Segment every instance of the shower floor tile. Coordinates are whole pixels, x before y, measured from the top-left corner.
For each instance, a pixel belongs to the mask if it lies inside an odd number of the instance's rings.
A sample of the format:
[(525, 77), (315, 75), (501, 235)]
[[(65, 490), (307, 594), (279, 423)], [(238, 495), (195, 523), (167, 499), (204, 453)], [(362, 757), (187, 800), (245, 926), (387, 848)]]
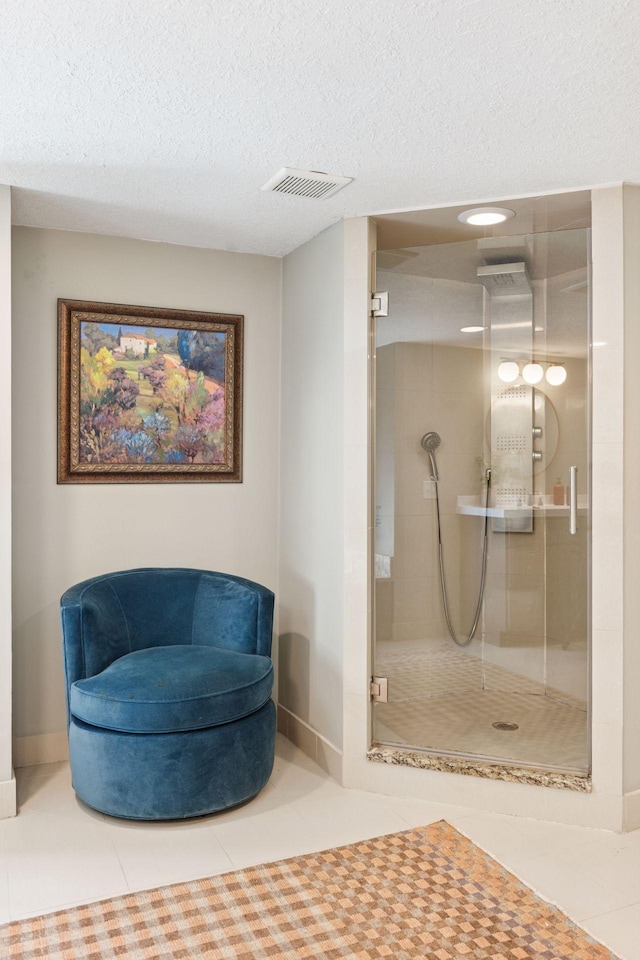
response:
[[(391, 644), (376, 658), (376, 672), (389, 677), (389, 703), (374, 705), (374, 740), (443, 752), (488, 757), (544, 767), (559, 767), (567, 770), (587, 772), (587, 716), (586, 703), (559, 691), (550, 691), (542, 684), (443, 643), (416, 649), (415, 645), (394, 651)], [(515, 730), (500, 730), (491, 726), (496, 722), (518, 725)]]

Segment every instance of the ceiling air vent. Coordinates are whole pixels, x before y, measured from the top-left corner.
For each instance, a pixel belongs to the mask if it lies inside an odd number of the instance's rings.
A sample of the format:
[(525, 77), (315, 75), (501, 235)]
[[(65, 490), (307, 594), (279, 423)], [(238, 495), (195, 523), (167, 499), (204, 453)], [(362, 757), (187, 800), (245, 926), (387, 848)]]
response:
[(265, 191), (282, 193), (296, 196), (320, 199), (328, 197), (336, 193), (351, 182), (353, 178), (331, 175), (320, 172), (301, 170), (283, 167), (278, 173), (264, 184), (261, 189)]

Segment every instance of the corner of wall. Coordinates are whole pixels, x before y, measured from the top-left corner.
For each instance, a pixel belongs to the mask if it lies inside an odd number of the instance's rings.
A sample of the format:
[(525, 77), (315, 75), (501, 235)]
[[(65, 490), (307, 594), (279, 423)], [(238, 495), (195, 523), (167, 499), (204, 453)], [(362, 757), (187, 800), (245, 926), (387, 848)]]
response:
[(5, 781), (0, 782), (0, 819), (4, 819), (16, 816), (17, 812), (17, 801), (16, 780), (13, 771), (11, 778)]
[(342, 752), (294, 714), (289, 711), (279, 703), (277, 707), (278, 731), (295, 745), (307, 756), (315, 762), (330, 776), (339, 784), (342, 784)]
[[(11, 776), (9, 573), (9, 531), (14, 525), (13, 576), (13, 724), (17, 764), (57, 761), (66, 755), (66, 716), (59, 620), (59, 596), (72, 584), (106, 571), (142, 566), (179, 566), (222, 570), (255, 580), (274, 590), (276, 582), (279, 417), (278, 396), (282, 282), (279, 258), (68, 231), (15, 226), (12, 232), (13, 288), (13, 512), (9, 513), (10, 465), (2, 459), (11, 448), (7, 441), (10, 418), (0, 420), (0, 641), (0, 783)], [(153, 484), (56, 484), (56, 299), (64, 296), (79, 299), (237, 314), (244, 316), (243, 422), (244, 472), (243, 483)], [(0, 205), (0, 317), (5, 352), (9, 350), (8, 303), (8, 268), (9, 216)], [(3, 410), (9, 410), (9, 364), (0, 382)]]
[[(344, 429), (343, 354), (344, 228), (341, 220), (284, 257), (283, 286), (281, 377), (281, 429), (279, 590), (280, 594), (279, 669), (280, 712), (287, 711), (287, 731), (316, 760), (327, 745), (332, 757), (339, 756), (342, 739), (343, 634), (343, 433)], [(335, 758), (327, 762), (333, 771), (336, 766)]]
[[(3, 786), (0, 792), (0, 816), (10, 816), (15, 814), (15, 782), (13, 778), (11, 733), (12, 723), (12, 510), (11, 494), (12, 474), (11, 417), (6, 415), (0, 419), (0, 570), (2, 574), (0, 578), (0, 782)], [(0, 329), (5, 357), (10, 357), (12, 308), (11, 299), (11, 192), (8, 186), (0, 184)], [(5, 412), (11, 410), (11, 363), (6, 363), (0, 385), (0, 405)]]

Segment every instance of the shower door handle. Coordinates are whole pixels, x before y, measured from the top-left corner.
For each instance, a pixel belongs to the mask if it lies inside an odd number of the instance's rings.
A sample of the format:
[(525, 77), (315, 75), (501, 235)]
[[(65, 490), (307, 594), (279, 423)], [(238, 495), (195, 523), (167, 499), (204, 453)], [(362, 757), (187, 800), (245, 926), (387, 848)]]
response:
[(574, 465), (570, 467), (570, 482), (569, 497), (570, 521), (569, 530), (570, 534), (575, 535), (577, 531), (577, 474), (578, 468)]

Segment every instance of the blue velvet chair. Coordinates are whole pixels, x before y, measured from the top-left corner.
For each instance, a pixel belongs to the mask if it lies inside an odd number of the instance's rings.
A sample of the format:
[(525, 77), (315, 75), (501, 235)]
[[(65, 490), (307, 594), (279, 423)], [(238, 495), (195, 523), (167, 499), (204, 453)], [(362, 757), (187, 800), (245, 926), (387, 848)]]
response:
[(142, 568), (112, 573), (81, 582), (63, 594), (61, 609), (72, 782), (77, 795), (91, 807), (113, 816), (148, 820), (192, 817), (219, 811), (252, 798), (264, 787), (272, 771), (276, 734), (275, 707), (270, 697), (274, 670), (270, 659), (274, 596), (266, 587), (235, 576), (182, 568)]

